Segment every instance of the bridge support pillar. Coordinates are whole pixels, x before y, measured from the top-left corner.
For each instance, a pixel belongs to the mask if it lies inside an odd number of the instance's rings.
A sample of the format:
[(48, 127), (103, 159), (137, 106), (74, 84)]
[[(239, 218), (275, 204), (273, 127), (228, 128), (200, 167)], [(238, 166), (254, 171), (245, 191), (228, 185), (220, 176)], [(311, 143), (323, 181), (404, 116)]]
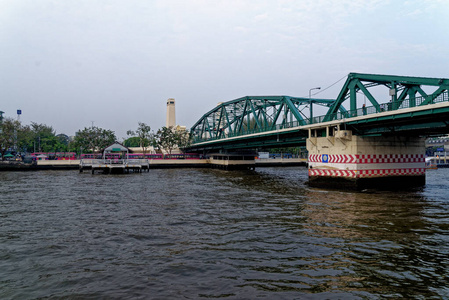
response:
[(418, 187), (425, 185), (425, 144), (423, 138), (415, 137), (385, 137), (381, 136), (371, 137), (353, 136), (351, 131), (341, 130), (335, 130), (334, 136), (330, 136), (330, 132), (327, 128), (323, 137), (313, 137), (310, 133), (307, 142), (307, 149), (309, 153), (309, 186), (321, 187), (363, 189), (369, 188), (384, 189), (398, 189)]

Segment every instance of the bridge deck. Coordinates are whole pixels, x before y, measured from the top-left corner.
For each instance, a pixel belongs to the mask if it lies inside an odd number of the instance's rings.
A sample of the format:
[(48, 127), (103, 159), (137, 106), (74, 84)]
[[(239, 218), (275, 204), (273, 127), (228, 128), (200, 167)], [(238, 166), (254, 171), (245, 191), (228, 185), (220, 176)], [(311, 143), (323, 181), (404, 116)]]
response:
[[(192, 145), (189, 150), (210, 152), (219, 150), (280, 147), (294, 146), (306, 142), (308, 130), (343, 124), (356, 135), (389, 134), (390, 131), (401, 131), (401, 134), (413, 134), (420, 130), (420, 134), (436, 134), (448, 131), (449, 117), (449, 79), (350, 73), (338, 96), (334, 99), (323, 99), (283, 96), (248, 96), (221, 103), (205, 114), (191, 127)], [(327, 107), (327, 114), (320, 116), (313, 116), (313, 106)], [(379, 87), (374, 95), (368, 90), (373, 87)], [(385, 93), (379, 93), (380, 89), (384, 89)]]
[(419, 106), (402, 108), (395, 110), (387, 110), (379, 112), (359, 113), (346, 118), (341, 115), (336, 119), (329, 121), (323, 121), (324, 116), (316, 118), (322, 121), (305, 125), (299, 125), (299, 122), (293, 122), (276, 127), (276, 129), (262, 128), (247, 130), (236, 133), (226, 133), (220, 138), (196, 138), (192, 144), (192, 148), (199, 148), (216, 144), (229, 143), (236, 142), (240, 140), (246, 140), (262, 138), (268, 140), (268, 137), (273, 137), (291, 134), (302, 135), (302, 142), (298, 141), (298, 136), (295, 142), (297, 144), (305, 143), (309, 129), (325, 128), (340, 125), (359, 127), (362, 134), (379, 134), (392, 131), (415, 131), (421, 127), (425, 128), (430, 134), (438, 134), (440, 126), (442, 131), (447, 131), (447, 121), (442, 121), (438, 114), (444, 114), (443, 118), (449, 120), (449, 103), (447, 91), (441, 98), (441, 102)]

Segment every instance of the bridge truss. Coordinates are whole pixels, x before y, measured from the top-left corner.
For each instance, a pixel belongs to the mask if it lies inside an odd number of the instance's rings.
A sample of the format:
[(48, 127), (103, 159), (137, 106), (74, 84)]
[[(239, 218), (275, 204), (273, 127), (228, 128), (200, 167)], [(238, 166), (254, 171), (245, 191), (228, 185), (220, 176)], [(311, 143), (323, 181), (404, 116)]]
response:
[[(438, 102), (447, 101), (447, 92), (449, 88), (449, 79), (385, 75), (350, 73), (343, 87), (335, 101), (330, 107), (326, 115), (319, 122), (324, 122), (344, 118), (359, 116), (361, 108), (357, 101), (357, 96), (361, 95), (367, 98), (372, 105), (365, 108), (365, 113), (378, 113), (387, 110), (391, 111), (400, 109), (426, 105)], [(378, 86), (383, 87), (388, 89), (388, 97), (381, 97), (382, 100), (390, 98), (390, 101), (384, 104), (380, 100), (375, 98), (369, 89)], [(343, 104), (349, 102), (349, 109), (346, 115), (338, 113)], [(424, 87), (433, 91), (429, 93), (424, 91)]]
[[(195, 123), (191, 129), (191, 133), (195, 141), (217, 139), (219, 139), (253, 133), (294, 127), (311, 124), (313, 117), (311, 114), (313, 105), (325, 106), (329, 108), (336, 101), (328, 99), (320, 99), (304, 98), (284, 96), (247, 96), (223, 103), (203, 115), (201, 119)], [(342, 105), (338, 110), (343, 114), (347, 111)], [(309, 112), (309, 116), (305, 115)]]
[[(318, 125), (327, 122), (340, 120), (360, 135), (369, 134), (382, 134), (389, 131), (399, 129), (398, 124), (402, 125), (401, 130), (410, 130), (414, 126), (427, 127), (439, 127), (439, 133), (449, 129), (449, 111), (445, 108), (439, 108), (438, 112), (431, 109), (419, 113), (421, 119), (417, 119), (417, 112), (407, 112), (406, 108), (414, 108), (442, 102), (448, 102), (449, 79), (350, 73), (337, 98), (333, 99), (317, 99), (283, 96), (248, 96), (221, 103), (201, 117), (191, 128), (191, 134), (193, 146), (197, 143), (217, 141), (217, 146), (226, 147), (224, 139), (240, 136), (247, 136), (247, 140), (253, 140), (252, 144), (241, 141), (234, 142), (236, 147), (251, 147), (262, 143), (262, 139), (256, 141), (250, 137), (251, 134), (265, 132), (278, 142), (283, 129), (296, 128), (296, 135), (303, 135), (301, 140), (294, 138), (294, 133), (290, 131), (290, 136), (286, 136), (286, 143), (304, 142), (308, 125)], [(318, 117), (311, 115), (315, 104), (327, 108), (327, 114)], [(439, 118), (437, 123), (428, 121), (433, 118), (423, 114), (433, 114)], [(365, 103), (360, 101), (360, 97), (365, 97)], [(389, 114), (376, 114), (389, 111)], [(402, 118), (407, 120), (400, 124)]]

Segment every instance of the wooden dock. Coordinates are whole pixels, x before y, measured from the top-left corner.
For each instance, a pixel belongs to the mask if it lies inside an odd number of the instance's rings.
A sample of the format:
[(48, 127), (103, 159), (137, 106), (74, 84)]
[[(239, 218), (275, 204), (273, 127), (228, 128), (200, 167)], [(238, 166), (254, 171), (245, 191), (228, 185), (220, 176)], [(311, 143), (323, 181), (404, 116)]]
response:
[(133, 172), (136, 173), (140, 173), (144, 171), (149, 171), (149, 163), (147, 159), (85, 159), (81, 159), (79, 166), (79, 172), (81, 173), (88, 169), (93, 175), (96, 171), (106, 174), (121, 174)]

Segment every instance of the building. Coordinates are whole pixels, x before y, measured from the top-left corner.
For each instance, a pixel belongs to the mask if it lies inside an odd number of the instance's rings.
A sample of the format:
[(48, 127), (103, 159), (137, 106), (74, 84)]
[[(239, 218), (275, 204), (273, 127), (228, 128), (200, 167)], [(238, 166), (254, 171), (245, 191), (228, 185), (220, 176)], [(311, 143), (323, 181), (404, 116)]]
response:
[(167, 106), (166, 123), (166, 127), (168, 128), (173, 127), (173, 129), (176, 125), (175, 105), (175, 99), (173, 98), (169, 98), (167, 101)]

